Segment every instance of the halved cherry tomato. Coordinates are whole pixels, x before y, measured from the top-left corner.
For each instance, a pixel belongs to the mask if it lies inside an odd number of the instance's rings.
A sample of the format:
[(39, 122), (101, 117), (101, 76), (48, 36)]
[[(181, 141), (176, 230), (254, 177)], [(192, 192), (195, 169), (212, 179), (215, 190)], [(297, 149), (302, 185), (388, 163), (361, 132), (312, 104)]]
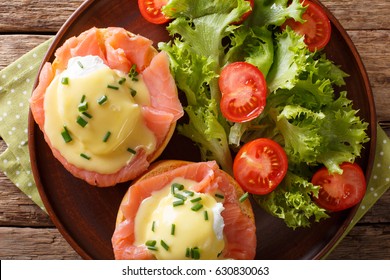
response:
[(313, 198), (316, 204), (325, 209), (331, 211), (340, 211), (351, 207), (359, 203), (364, 197), (366, 189), (366, 182), (364, 174), (360, 166), (355, 163), (344, 163), (339, 166), (343, 170), (343, 174), (329, 174), (328, 170), (324, 167), (318, 170), (314, 175), (312, 179), (312, 184), (320, 186), (320, 189), (318, 198)]
[(245, 21), (249, 16), (251, 14), (254, 7), (254, 0), (246, 0), (249, 1), (251, 6), (251, 10), (250, 10), (243, 15), (239, 21), (232, 23), (233, 24), (238, 25)]
[(168, 22), (170, 19), (165, 16), (162, 12), (161, 9), (167, 4), (169, 0), (138, 0), (138, 5), (141, 15), (148, 21), (155, 24), (162, 24)]
[(252, 64), (245, 62), (235, 62), (228, 65), (222, 69), (219, 79), (219, 85), (222, 95), (220, 103), (221, 112), (226, 119), (233, 122), (243, 122), (252, 120), (261, 114), (265, 107), (267, 91), (266, 82), (264, 76), (260, 70)]
[(249, 193), (263, 195), (271, 192), (278, 186), (285, 176), (288, 168), (288, 163), (287, 156), (283, 148), (276, 142), (270, 139), (264, 138), (259, 138), (245, 144), (239, 151), (234, 159), (233, 168), (234, 177), (241, 187)]
[(310, 51), (313, 51), (321, 49), (327, 45), (330, 39), (331, 35), (331, 25), (329, 20), (324, 10), (318, 5), (308, 0), (304, 0), (303, 3), (308, 6), (302, 17), (306, 21), (303, 23), (297, 22), (291, 18), (287, 19), (282, 26), (283, 29), (288, 25), (295, 31), (300, 34), (305, 36), (304, 40), (308, 47)]

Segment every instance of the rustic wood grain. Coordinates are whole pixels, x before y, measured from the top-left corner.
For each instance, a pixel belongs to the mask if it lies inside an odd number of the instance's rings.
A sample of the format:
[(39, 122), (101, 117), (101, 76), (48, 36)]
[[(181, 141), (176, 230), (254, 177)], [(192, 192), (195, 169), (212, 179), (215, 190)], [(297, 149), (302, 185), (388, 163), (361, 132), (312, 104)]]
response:
[(389, 120), (390, 96), (390, 49), (388, 45), (390, 41), (390, 29), (386, 30), (358, 30), (348, 31), (348, 33), (355, 45), (359, 53), (366, 68), (369, 78), (374, 96), (378, 120)]
[(0, 251), (0, 259), (4, 260), (11, 259), (15, 259), (24, 260), (28, 259), (43, 260), (75, 260), (80, 259), (79, 255), (75, 252), (56, 229), (50, 228), (38, 228), (40, 229), (28, 228), (0, 227), (0, 239), (2, 245)]
[(52, 37), (54, 35), (37, 35), (15, 34), (8, 35), (0, 35), (0, 70), (4, 68), (23, 55), (35, 47)]
[[(70, 0), (66, 1), (54, 0), (14, 0), (12, 1), (1, 1), (0, 6), (0, 33), (35, 33), (39, 32), (44, 33), (55, 33), (75, 10), (78, 6), (84, 2), (83, 0)], [(379, 29), (389, 29), (390, 23), (390, 18), (387, 13), (390, 11), (390, 2), (385, 0), (372, 0), (367, 3), (367, 1), (357, 0), (323, 0), (322, 2), (335, 16), (346, 29), (364, 29), (368, 30)]]
[(353, 228), (348, 235), (340, 243), (333, 252), (329, 255), (327, 259), (355, 260), (368, 259), (373, 260), (386, 259), (390, 259), (389, 253), (390, 251), (390, 225), (388, 224), (379, 224), (375, 226), (367, 225), (361, 225)]
[[(356, 46), (366, 68), (373, 90), (379, 120), (390, 120), (390, 50), (388, 46), (390, 42), (390, 0), (373, 0), (368, 2), (364, 0), (323, 0), (322, 2), (335, 16), (345, 28)], [(0, 259), (80, 259), (77, 253), (71, 248), (58, 231), (45, 213), (30, 200), (0, 172)], [(83, 0), (15, 0), (0, 2), (0, 70), (7, 66), (22, 55), (54, 35), (62, 25), (78, 6), (84, 2)], [(390, 259), (390, 217), (389, 213), (390, 197), (389, 190), (366, 214), (331, 254), (329, 259)], [(0, 139), (0, 152), (6, 148), (4, 141)], [(390, 129), (386, 131), (390, 136)]]
[(1, 196), (0, 205), (0, 226), (19, 226), (42, 227), (53, 227), (53, 224), (47, 214), (42, 210), (30, 199), (17, 188), (0, 170), (0, 198)]
[(373, 0), (369, 1), (355, 0), (320, 0), (323, 5), (328, 8), (330, 12), (334, 15), (344, 28), (348, 30), (354, 29), (362, 30), (389, 29), (390, 23), (389, 10), (390, 12), (390, 1), (386, 0)]
[(85, 1), (81, 0), (69, 0), (65, 1), (55, 0), (14, 0), (10, 1), (0, 1), (0, 33), (55, 33), (75, 10)]

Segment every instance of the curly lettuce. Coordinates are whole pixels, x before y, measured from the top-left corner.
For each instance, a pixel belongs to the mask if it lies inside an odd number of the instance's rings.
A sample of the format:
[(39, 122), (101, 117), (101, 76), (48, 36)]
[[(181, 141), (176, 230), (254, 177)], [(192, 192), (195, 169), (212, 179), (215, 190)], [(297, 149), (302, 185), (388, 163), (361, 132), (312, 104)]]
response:
[(281, 184), (276, 190), (265, 196), (255, 196), (255, 200), (270, 214), (284, 220), (287, 226), (294, 229), (298, 227), (309, 227), (313, 219), (317, 222), (325, 218), (329, 217), (325, 210), (312, 202), (311, 197), (312, 194), (318, 196), (319, 187), (312, 184), (303, 178), (290, 172), (288, 172)]
[(309, 226), (311, 221), (317, 221), (328, 216), (312, 201), (311, 197), (316, 195), (317, 186), (313, 186), (310, 182), (314, 169), (324, 165), (332, 173), (341, 173), (340, 164), (344, 162), (353, 162), (359, 157), (364, 144), (369, 140), (366, 133), (368, 124), (358, 117), (358, 111), (353, 108), (352, 104), (345, 91), (335, 92), (335, 87), (344, 85), (347, 75), (323, 55), (309, 52), (306, 48), (302, 48), (302, 42), (299, 35), (287, 29), (275, 37), (276, 50), (274, 63), (267, 78), (271, 92), (267, 99), (267, 104), (263, 115), (249, 124), (245, 124), (245, 129), (240, 131), (240, 141), (244, 143), (256, 138), (265, 137), (273, 139), (281, 144), (284, 148), (288, 157), (288, 174), (281, 184), (271, 194), (264, 196), (255, 196), (255, 200), (268, 212), (275, 216), (283, 219), (288, 226), (293, 228), (305, 226)]
[[(185, 99), (183, 103), (186, 114), (186, 122), (178, 125), (178, 132), (191, 139), (198, 145), (203, 160), (216, 160), (225, 171), (232, 173), (232, 159), (231, 150), (238, 150), (242, 144), (257, 138), (264, 137), (275, 140), (285, 149), (289, 164), (287, 176), (273, 193), (263, 196), (254, 196), (257, 203), (271, 214), (284, 220), (287, 225), (292, 228), (309, 226), (311, 221), (316, 221), (328, 217), (324, 210), (316, 205), (311, 198), (318, 194), (318, 187), (309, 182), (315, 168), (324, 165), (332, 172), (341, 172), (339, 165), (346, 161), (352, 162), (359, 156), (364, 144), (369, 140), (366, 133), (367, 124), (357, 116), (358, 111), (354, 109), (345, 92), (334, 88), (344, 86), (347, 75), (321, 52), (309, 52), (303, 38), (288, 27), (282, 30), (278, 27), (289, 17), (301, 22), (305, 9), (299, 0), (255, 0), (254, 8), (248, 19), (240, 25), (234, 24), (250, 9), (249, 0), (170, 0), (162, 11), (173, 20), (166, 28), (173, 39), (169, 42), (159, 44), (159, 48), (169, 55), (171, 69), (179, 89), (184, 93)], [(235, 61), (245, 61), (254, 65), (260, 69), (266, 78), (268, 90), (267, 103), (263, 113), (257, 119), (244, 123), (232, 123), (223, 118), (219, 106), (221, 95), (218, 85), (219, 73), (224, 66)]]

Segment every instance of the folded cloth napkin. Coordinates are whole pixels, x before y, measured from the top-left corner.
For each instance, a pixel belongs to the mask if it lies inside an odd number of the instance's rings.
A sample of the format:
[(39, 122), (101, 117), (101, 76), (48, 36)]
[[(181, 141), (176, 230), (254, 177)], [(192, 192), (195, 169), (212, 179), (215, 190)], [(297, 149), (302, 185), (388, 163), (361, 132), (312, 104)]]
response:
[[(27, 123), (29, 108), (29, 99), (42, 59), (50, 44), (52, 39), (50, 39), (29, 52), (1, 71), (0, 72), (0, 135), (6, 143), (8, 147), (0, 156), (0, 170), (20, 189), (39, 206), (44, 210), (44, 206), (39, 196), (31, 171), (31, 167), (29, 159), (28, 146)], [(345, 232), (344, 237), (385, 192), (390, 188), (390, 140), (384, 131), (378, 126), (377, 144), (375, 160), (371, 177), (369, 181), (366, 194), (353, 220)]]
[(42, 59), (53, 39), (49, 39), (26, 54), (4, 69), (0, 73), (0, 137), (7, 143), (7, 148), (0, 156), (0, 170), (21, 190), (40, 207), (44, 210), (44, 206), (36, 187), (31, 170), (31, 166), (28, 149), (28, 132), (27, 128), (29, 108), (29, 99)]

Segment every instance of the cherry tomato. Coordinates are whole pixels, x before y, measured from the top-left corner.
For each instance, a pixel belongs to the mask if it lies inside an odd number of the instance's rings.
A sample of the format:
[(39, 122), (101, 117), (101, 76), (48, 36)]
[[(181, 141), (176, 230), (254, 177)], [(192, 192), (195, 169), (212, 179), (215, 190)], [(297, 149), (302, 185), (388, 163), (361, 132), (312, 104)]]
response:
[(320, 189), (318, 198), (313, 198), (316, 204), (325, 209), (331, 211), (340, 211), (351, 207), (359, 203), (364, 197), (366, 189), (366, 182), (364, 174), (360, 166), (355, 163), (344, 163), (339, 166), (343, 170), (343, 174), (329, 174), (328, 170), (324, 167), (318, 170), (314, 175), (312, 179), (312, 184), (320, 186)]
[(234, 159), (233, 168), (233, 172), (236, 180), (243, 189), (250, 193), (263, 195), (271, 192), (278, 186), (285, 176), (288, 168), (288, 163), (287, 156), (283, 148), (276, 142), (270, 139), (264, 138), (259, 138), (245, 144), (239, 151)]
[(170, 19), (166, 17), (165, 16), (162, 12), (161, 9), (167, 4), (169, 0), (138, 0), (138, 5), (141, 15), (148, 21), (155, 24), (162, 24), (168, 22)]
[(243, 15), (239, 21), (233, 23), (233, 24), (238, 25), (245, 21), (249, 16), (251, 14), (254, 7), (254, 0), (246, 0), (250, 2), (251, 10), (250, 10)]
[(220, 103), (221, 112), (225, 118), (232, 122), (243, 122), (252, 120), (261, 114), (265, 107), (267, 91), (266, 82), (264, 76), (260, 70), (252, 64), (244, 62), (235, 62), (228, 65), (222, 69), (219, 79), (219, 85), (222, 95)]
[(326, 46), (330, 39), (331, 35), (331, 25), (329, 20), (324, 10), (318, 5), (308, 0), (304, 0), (303, 3), (307, 5), (307, 8), (302, 17), (305, 21), (304, 23), (297, 22), (291, 18), (287, 19), (282, 26), (283, 29), (288, 25), (295, 31), (299, 34), (306, 36), (304, 40), (308, 47), (310, 51), (313, 51), (321, 49)]

